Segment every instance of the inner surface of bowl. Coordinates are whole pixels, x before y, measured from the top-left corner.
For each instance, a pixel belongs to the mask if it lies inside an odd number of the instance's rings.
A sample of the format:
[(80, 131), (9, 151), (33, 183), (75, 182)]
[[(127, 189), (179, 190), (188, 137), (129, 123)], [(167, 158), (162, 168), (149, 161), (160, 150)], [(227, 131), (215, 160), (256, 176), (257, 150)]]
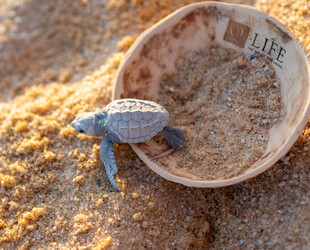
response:
[(128, 98), (136, 98), (156, 101), (160, 87), (160, 79), (163, 74), (175, 72), (189, 52), (200, 49), (212, 44), (225, 48), (229, 48), (243, 53), (248, 57), (258, 54), (269, 59), (276, 72), (276, 77), (281, 86), (282, 117), (281, 121), (270, 129), (270, 135), (266, 151), (263, 156), (248, 169), (238, 176), (228, 179), (205, 180), (193, 175), (183, 168), (177, 165), (177, 152), (154, 161), (152, 157), (166, 150), (165, 145), (160, 145), (153, 140), (144, 143), (130, 144), (143, 161), (156, 172), (167, 179), (190, 186), (205, 187), (214, 187), (234, 184), (255, 176), (270, 167), (288, 151), (301, 132), (309, 117), (309, 65), (302, 49), (298, 43), (283, 25), (263, 12), (245, 6), (224, 4), (212, 2), (207, 2), (190, 5), (175, 12), (142, 33), (127, 53), (118, 71), (113, 92), (113, 99)]

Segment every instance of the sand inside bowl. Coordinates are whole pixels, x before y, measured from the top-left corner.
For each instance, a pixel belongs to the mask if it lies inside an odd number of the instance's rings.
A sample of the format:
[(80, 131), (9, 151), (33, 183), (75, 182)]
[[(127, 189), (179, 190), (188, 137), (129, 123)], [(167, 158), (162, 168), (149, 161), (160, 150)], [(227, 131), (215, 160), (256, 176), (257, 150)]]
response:
[(186, 140), (184, 144), (179, 150), (178, 165), (186, 168), (194, 175), (208, 180), (223, 178), (228, 178), (238, 175), (247, 169), (262, 156), (266, 149), (269, 137), (268, 130), (280, 120), (281, 104), (280, 86), (275, 77), (275, 72), (266, 58), (260, 57), (251, 59), (240, 53), (234, 51), (213, 46), (204, 48), (190, 53), (175, 73), (163, 75), (161, 79), (161, 90), (158, 102), (165, 106), (170, 113), (170, 124), (184, 131)]

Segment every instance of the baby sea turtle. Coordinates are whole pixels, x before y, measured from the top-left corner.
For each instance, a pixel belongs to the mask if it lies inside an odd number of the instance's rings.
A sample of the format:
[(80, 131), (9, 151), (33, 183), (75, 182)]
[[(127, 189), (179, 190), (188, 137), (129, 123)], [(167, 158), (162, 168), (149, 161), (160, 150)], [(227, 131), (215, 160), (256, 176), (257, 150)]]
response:
[(97, 136), (102, 136), (107, 135), (102, 141), (100, 145), (100, 155), (105, 167), (108, 179), (114, 188), (119, 191), (118, 187), (114, 178), (114, 174), (116, 174), (117, 170), (114, 154), (113, 143), (139, 143), (149, 140), (159, 132), (163, 135), (168, 145), (175, 149), (184, 143), (184, 135), (181, 130), (167, 126), (169, 114), (165, 108), (155, 102), (135, 99), (121, 99), (113, 101), (104, 108), (95, 112), (89, 112), (80, 114), (70, 125), (78, 131), (78, 132), (86, 135)]

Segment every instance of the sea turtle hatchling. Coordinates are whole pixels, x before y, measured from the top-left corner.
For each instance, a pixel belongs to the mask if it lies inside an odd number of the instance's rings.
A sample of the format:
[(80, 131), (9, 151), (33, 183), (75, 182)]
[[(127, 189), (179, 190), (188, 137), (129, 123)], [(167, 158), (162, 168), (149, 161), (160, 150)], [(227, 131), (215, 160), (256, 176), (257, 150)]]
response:
[(88, 112), (78, 115), (71, 125), (74, 128), (80, 133), (93, 136), (102, 136), (107, 135), (102, 141), (100, 145), (100, 155), (105, 167), (108, 179), (114, 188), (119, 191), (118, 187), (114, 178), (114, 174), (116, 174), (117, 170), (114, 154), (113, 143), (139, 143), (149, 140), (159, 132), (163, 135), (168, 145), (175, 149), (184, 143), (184, 135), (181, 130), (167, 126), (169, 114), (165, 108), (155, 102), (135, 99), (121, 99), (110, 102), (105, 108), (95, 112)]

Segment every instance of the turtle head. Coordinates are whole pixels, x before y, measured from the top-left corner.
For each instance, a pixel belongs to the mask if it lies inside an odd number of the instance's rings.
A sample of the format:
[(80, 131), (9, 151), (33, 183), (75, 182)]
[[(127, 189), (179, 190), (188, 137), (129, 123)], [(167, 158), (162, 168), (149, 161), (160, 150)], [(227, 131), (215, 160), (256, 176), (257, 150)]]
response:
[(101, 126), (102, 122), (101, 118), (99, 114), (95, 112), (88, 112), (80, 114), (76, 117), (76, 118), (71, 124), (72, 127), (78, 132), (86, 135), (95, 136), (103, 136), (105, 131), (102, 131)]
[(96, 134), (96, 123), (95, 112), (87, 112), (85, 113), (79, 114), (76, 118), (71, 124), (71, 126), (78, 132), (87, 135), (95, 136)]

